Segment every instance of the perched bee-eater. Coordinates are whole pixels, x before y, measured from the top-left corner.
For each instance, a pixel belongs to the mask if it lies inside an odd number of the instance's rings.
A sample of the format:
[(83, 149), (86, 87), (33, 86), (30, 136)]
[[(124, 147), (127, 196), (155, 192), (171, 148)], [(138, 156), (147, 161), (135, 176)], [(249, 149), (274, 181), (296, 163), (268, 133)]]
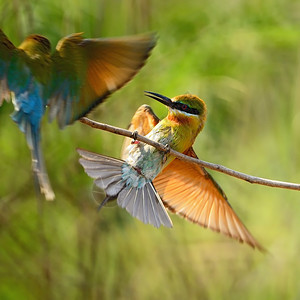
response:
[[(165, 209), (166, 208), (190, 221), (219, 232), (250, 245), (254, 248), (263, 249), (250, 233), (239, 219), (228, 202), (226, 196), (220, 187), (203, 167), (192, 163), (188, 163), (175, 158), (168, 153), (162, 152), (151, 146), (137, 141), (130, 142), (126, 137), (121, 160), (78, 149), (79, 153), (82, 157), (79, 161), (89, 176), (95, 179), (95, 184), (100, 188), (105, 190), (106, 196), (101, 206), (110, 200), (117, 199), (118, 205), (125, 209), (133, 216), (145, 223), (149, 223), (157, 227), (163, 225), (172, 228), (172, 223)], [(146, 92), (146, 95), (166, 105), (169, 109), (167, 117), (160, 121), (155, 115), (149, 106), (144, 105), (139, 108), (131, 121), (130, 130), (134, 130), (152, 140), (169, 146), (173, 149), (192, 157), (197, 158), (192, 146), (198, 134), (203, 128), (206, 118), (206, 106), (203, 100), (193, 95), (188, 94), (175, 97), (171, 99), (156, 93)]]
[(49, 120), (57, 119), (60, 129), (84, 116), (113, 92), (120, 88), (134, 76), (144, 64), (155, 44), (155, 38), (152, 34), (119, 38), (95, 39), (84, 39), (81, 33), (72, 34), (60, 40), (56, 47), (56, 51), (52, 54), (49, 40), (41, 35), (34, 34), (29, 36), (17, 48), (12, 44), (4, 33), (0, 29), (0, 104), (5, 100), (12, 99), (15, 110), (11, 118), (18, 124), (21, 131), (25, 133), (27, 142), (32, 154), (33, 171), (38, 180), (40, 190), (48, 200), (54, 199), (54, 194), (49, 181), (40, 146), (40, 129), (41, 119), (45, 112), (46, 106), (49, 106)]

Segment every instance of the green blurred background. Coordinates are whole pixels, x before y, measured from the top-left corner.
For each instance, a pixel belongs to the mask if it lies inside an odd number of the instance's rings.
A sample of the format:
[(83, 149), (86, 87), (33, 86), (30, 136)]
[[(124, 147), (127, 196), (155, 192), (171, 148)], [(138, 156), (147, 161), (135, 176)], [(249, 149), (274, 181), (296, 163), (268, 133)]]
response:
[[(0, 143), (1, 147), (0, 186), (0, 299), (300, 299), (300, 262), (299, 258), (300, 238), (300, 192), (252, 185), (222, 174), (211, 172), (225, 191), (234, 209), (255, 237), (269, 250), (269, 254), (264, 254), (173, 215), (174, 228), (157, 230), (134, 219), (125, 211), (117, 207), (104, 209), (98, 214), (92, 195), (92, 181), (81, 169), (75, 148), (80, 147), (115, 157), (119, 156), (123, 138), (91, 128), (78, 122), (60, 132), (56, 123), (48, 124), (46, 117), (43, 123), (43, 148), (51, 182), (57, 197), (55, 202), (40, 201), (36, 199), (32, 176), (30, 154), (23, 136), (9, 117), (13, 109), (11, 103), (5, 103), (0, 110)], [(133, 80), (92, 113), (90, 118), (125, 128), (136, 109), (143, 103), (150, 104), (161, 118), (165, 116), (166, 109), (143, 95), (144, 90), (154, 91), (171, 97), (188, 92), (198, 95), (206, 101), (209, 113), (205, 128), (196, 141), (195, 148), (200, 158), (254, 175), (286, 181), (300, 182), (300, 50), (300, 2), (295, 0), (231, 0), (222, 2), (217, 0), (90, 0), (35, 0), (0, 0), (0, 26), (16, 46), (30, 33), (39, 33), (48, 37), (54, 47), (61, 37), (74, 32), (84, 32), (86, 37), (117, 36), (153, 31), (158, 32), (159, 40), (147, 64)]]

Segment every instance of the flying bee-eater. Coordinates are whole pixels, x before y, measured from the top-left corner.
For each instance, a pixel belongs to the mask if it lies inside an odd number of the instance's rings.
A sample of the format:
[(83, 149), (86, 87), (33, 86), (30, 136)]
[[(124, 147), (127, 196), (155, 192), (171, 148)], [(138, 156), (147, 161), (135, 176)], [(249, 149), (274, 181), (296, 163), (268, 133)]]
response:
[(45, 196), (47, 200), (52, 200), (55, 196), (50, 184), (40, 146), (40, 135), (41, 119), (45, 112), (46, 107), (49, 106), (49, 120), (51, 121), (56, 118), (61, 129), (84, 116), (88, 113), (112, 93), (120, 88), (134, 76), (144, 64), (152, 49), (155, 45), (155, 38), (153, 34), (118, 38), (94, 39), (84, 39), (81, 33), (76, 33), (63, 38), (59, 41), (53, 54), (51, 54), (51, 46), (49, 41), (46, 37), (36, 34), (28, 36), (18, 48), (14, 46), (0, 28), (0, 106), (5, 98), (8, 102), (12, 98), (14, 106), (14, 112), (11, 117), (18, 125), (21, 131), (25, 133), (27, 142), (32, 154), (32, 168), (39, 184), (39, 189)]
[[(165, 208), (193, 222), (248, 244), (254, 248), (263, 249), (239, 219), (230, 205), (224, 192), (204, 168), (198, 165), (180, 160), (147, 144), (136, 141), (129, 143), (130, 139), (126, 138), (124, 143), (121, 160), (78, 149), (79, 154), (83, 157), (78, 160), (89, 176), (95, 179), (95, 184), (100, 188), (105, 190), (106, 196), (101, 206), (108, 201), (116, 199), (119, 206), (126, 209), (130, 214), (145, 223), (149, 223), (157, 227), (162, 226), (173, 227)], [(146, 92), (146, 95), (162, 103), (168, 107), (168, 115), (161, 122), (148, 105), (142, 105), (137, 111), (132, 119), (129, 129), (147, 137), (152, 140), (167, 145), (173, 149), (192, 157), (197, 158), (192, 146), (199, 132), (203, 129), (206, 118), (206, 106), (203, 100), (193, 95), (188, 94), (177, 96), (171, 99), (153, 92)]]

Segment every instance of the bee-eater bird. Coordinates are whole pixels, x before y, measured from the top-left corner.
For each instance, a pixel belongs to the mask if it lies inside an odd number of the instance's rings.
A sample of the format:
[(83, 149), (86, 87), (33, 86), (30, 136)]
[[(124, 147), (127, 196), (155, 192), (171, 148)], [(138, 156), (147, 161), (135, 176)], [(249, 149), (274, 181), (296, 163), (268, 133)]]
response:
[(55, 52), (51, 55), (51, 48), (49, 40), (41, 35), (35, 34), (28, 36), (18, 48), (14, 46), (0, 28), (0, 106), (4, 99), (8, 100), (12, 99), (15, 108), (12, 118), (18, 125), (21, 131), (25, 133), (26, 139), (32, 154), (32, 166), (42, 194), (49, 200), (54, 199), (54, 194), (49, 181), (40, 146), (40, 135), (41, 119), (45, 112), (46, 106), (49, 106), (49, 120), (56, 118), (61, 129), (79, 119), (87, 114), (113, 92), (120, 88), (134, 76), (144, 64), (155, 44), (155, 37), (151, 34), (121, 38), (91, 39), (84, 39), (81, 32), (63, 38), (58, 42)]
[[(161, 225), (171, 227), (172, 223), (166, 212), (165, 207), (171, 211), (193, 222), (248, 244), (254, 248), (263, 249), (246, 228), (236, 215), (229, 203), (224, 192), (204, 168), (198, 165), (182, 161), (147, 144), (136, 141), (130, 142), (130, 138), (125, 138), (122, 154), (123, 160), (116, 159), (79, 149), (79, 153), (82, 157), (79, 161), (89, 176), (95, 179), (95, 184), (106, 192), (106, 197), (101, 205), (116, 198), (118, 205), (125, 209), (133, 216), (145, 223), (149, 223), (157, 227)], [(177, 96), (171, 99), (153, 92), (146, 92), (146, 95), (166, 105), (169, 110), (167, 117), (160, 121), (148, 105), (142, 105), (137, 111), (132, 119), (129, 130), (134, 130), (152, 140), (169, 146), (173, 149), (192, 157), (197, 158), (192, 146), (198, 134), (203, 128), (206, 118), (206, 106), (203, 100), (193, 95), (188, 94)]]

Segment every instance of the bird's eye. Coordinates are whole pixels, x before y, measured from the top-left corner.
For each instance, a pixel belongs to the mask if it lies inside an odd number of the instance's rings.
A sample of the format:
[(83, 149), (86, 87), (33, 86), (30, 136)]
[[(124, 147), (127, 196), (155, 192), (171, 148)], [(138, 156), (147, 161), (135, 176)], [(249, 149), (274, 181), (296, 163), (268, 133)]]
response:
[(185, 104), (183, 104), (182, 107), (183, 110), (185, 110), (189, 107)]

